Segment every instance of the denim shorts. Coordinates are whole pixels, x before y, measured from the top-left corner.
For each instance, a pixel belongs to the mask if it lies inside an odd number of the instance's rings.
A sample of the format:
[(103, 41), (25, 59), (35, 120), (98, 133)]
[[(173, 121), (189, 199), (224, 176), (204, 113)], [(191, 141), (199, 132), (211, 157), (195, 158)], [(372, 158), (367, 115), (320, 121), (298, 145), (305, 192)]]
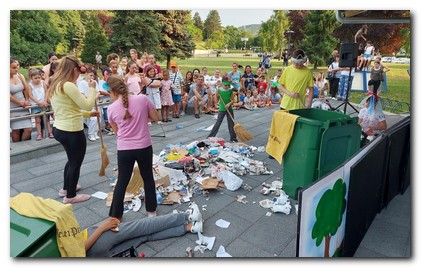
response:
[(181, 100), (181, 95), (179, 94), (173, 94), (172, 97), (172, 99), (174, 103), (182, 101)]
[(35, 107), (37, 108), (31, 108), (31, 114), (38, 114), (42, 112), (42, 109), (39, 107)]

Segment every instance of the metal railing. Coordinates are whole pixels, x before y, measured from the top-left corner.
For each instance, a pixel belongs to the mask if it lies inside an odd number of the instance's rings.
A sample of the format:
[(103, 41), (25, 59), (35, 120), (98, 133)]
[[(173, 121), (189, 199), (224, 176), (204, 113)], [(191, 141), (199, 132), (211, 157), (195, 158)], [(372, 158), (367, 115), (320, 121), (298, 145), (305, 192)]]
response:
[[(24, 119), (31, 119), (37, 117), (42, 117), (43, 125), (46, 126), (47, 122), (47, 116), (53, 115), (55, 113), (52, 109), (51, 105), (49, 105), (45, 107), (41, 107), (37, 105), (31, 105), (33, 106), (28, 106), (24, 108), (23, 107), (15, 108), (11, 108), (10, 111), (10, 122), (14, 121), (18, 121)], [(111, 104), (113, 102), (110, 100), (99, 100), (98, 103), (98, 108), (102, 107), (102, 106)], [(27, 114), (20, 116), (12, 116), (12, 112), (21, 112), (23, 111), (27, 111)], [(40, 108), (42, 112), (35, 114), (31, 114), (30, 109), (34, 109), (32, 108)], [(47, 129), (45, 126), (43, 130), (43, 135), (47, 137)]]

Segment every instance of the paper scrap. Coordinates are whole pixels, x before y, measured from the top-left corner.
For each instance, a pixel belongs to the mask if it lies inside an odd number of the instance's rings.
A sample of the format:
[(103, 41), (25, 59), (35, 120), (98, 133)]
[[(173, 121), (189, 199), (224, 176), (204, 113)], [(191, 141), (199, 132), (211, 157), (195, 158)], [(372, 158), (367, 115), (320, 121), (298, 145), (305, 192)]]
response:
[(215, 224), (219, 227), (222, 228), (228, 228), (230, 224), (231, 223), (224, 220), (220, 219), (218, 220), (217, 220)]
[(98, 198), (103, 200), (107, 198), (108, 194), (104, 192), (98, 191), (96, 192), (90, 196)]
[(199, 239), (196, 242), (196, 244), (203, 246), (206, 246), (207, 249), (212, 250), (215, 241), (215, 237), (209, 237), (203, 236), (199, 231), (198, 235)]
[(220, 245), (220, 246), (216, 254), (216, 257), (232, 257), (231, 255), (226, 252), (224, 246)]

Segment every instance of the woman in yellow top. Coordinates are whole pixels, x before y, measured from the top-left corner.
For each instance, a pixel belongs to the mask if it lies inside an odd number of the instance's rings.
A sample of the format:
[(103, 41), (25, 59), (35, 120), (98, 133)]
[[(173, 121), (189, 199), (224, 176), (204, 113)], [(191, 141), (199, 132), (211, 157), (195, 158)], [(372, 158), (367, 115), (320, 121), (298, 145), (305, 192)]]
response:
[(76, 191), (82, 187), (78, 183), (80, 170), (86, 151), (86, 140), (84, 132), (83, 117), (88, 117), (97, 116), (98, 112), (94, 111), (90, 112), (95, 104), (95, 100), (99, 95), (95, 88), (95, 81), (89, 81), (90, 92), (87, 98), (81, 94), (75, 83), (80, 74), (86, 72), (86, 67), (84, 67), (76, 57), (71, 56), (67, 56), (62, 58), (58, 68), (51, 80), (48, 94), (55, 116), (53, 128), (54, 138), (62, 144), (66, 152), (68, 159), (64, 169), (64, 183), (63, 187), (59, 192), (59, 196), (63, 197), (63, 203), (73, 203), (85, 201), (89, 199), (91, 195), (82, 194), (76, 195)]

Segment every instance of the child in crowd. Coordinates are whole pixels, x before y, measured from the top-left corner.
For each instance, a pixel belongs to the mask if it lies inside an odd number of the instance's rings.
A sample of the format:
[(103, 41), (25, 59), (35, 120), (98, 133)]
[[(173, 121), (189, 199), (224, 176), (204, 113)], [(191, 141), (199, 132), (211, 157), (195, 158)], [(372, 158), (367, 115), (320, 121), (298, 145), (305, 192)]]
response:
[(262, 88), (260, 91), (259, 89), (258, 100), (258, 104), (257, 104), (259, 108), (262, 108), (267, 106), (269, 102), (268, 94), (267, 96), (265, 92)]
[(124, 78), (124, 74), (123, 76), (121, 71), (121, 74), (119, 71), (119, 67), (120, 67), (117, 60), (111, 60), (108, 65), (109, 65), (110, 71), (111, 69), (111, 74), (113, 75), (117, 75), (121, 77), (122, 78)]
[[(140, 75), (142, 82), (146, 87), (146, 94), (149, 99), (149, 100), (153, 103), (155, 110), (156, 108), (159, 113), (162, 107), (159, 88), (161, 87), (161, 82), (159, 78), (157, 78), (157, 74), (156, 70), (154, 66), (148, 66), (144, 75), (142, 72)], [(162, 124), (162, 120), (158, 120), (156, 124)], [(151, 124), (153, 123), (149, 122), (149, 126), (153, 125)]]
[(174, 86), (172, 82), (169, 78), (170, 78), (169, 71), (167, 70), (163, 70), (163, 80), (161, 81), (160, 94), (162, 108), (161, 111), (162, 122), (171, 122), (173, 121), (169, 118), (169, 108), (173, 106), (174, 104), (171, 91)]
[[(103, 78), (98, 81), (100, 96), (99, 102), (110, 102), (111, 100), (110, 95), (105, 85), (106, 81), (108, 78), (112, 73), (111, 69), (107, 67), (103, 67), (101, 70)], [(102, 112), (105, 125), (104, 128), (108, 135), (110, 136), (115, 134), (112, 129), (108, 121), (108, 117), (107, 112), (109, 104), (106, 104), (102, 106)]]
[(180, 105), (182, 97), (182, 93), (183, 91), (182, 87), (184, 80), (182, 75), (179, 71), (177, 62), (172, 61), (170, 64), (171, 71), (169, 74), (169, 79), (171, 80), (172, 86), (171, 90), (172, 96), (172, 100), (174, 104), (172, 107), (172, 117), (175, 118), (179, 118), (180, 114)]
[[(38, 69), (31, 69), (29, 72), (30, 82), (28, 83), (29, 89), (28, 94), (29, 92), (29, 98), (32, 105), (37, 105), (40, 107), (31, 108), (31, 114), (38, 114), (42, 112), (42, 108), (47, 107), (48, 105), (46, 97), (47, 87), (41, 77), (41, 71)], [(37, 133), (36, 141), (42, 140), (43, 136), (41, 126), (41, 116), (35, 116), (35, 122)], [(50, 123), (49, 116), (46, 116), (46, 122), (48, 133), (48, 138), (54, 138), (51, 127)]]
[(271, 104), (280, 104), (281, 100), (281, 96), (278, 89), (279, 85), (279, 83), (277, 82), (273, 82), (271, 86), (270, 91), (269, 100)]
[(267, 88), (268, 86), (265, 80), (265, 76), (263, 75), (262, 74), (259, 78), (259, 83), (257, 84), (257, 88), (259, 92), (263, 91), (266, 95), (267, 93)]
[(283, 71), (282, 67), (281, 69), (278, 69), (276, 77), (275, 75), (272, 81), (274, 82), (278, 82), (278, 81), (280, 78), (283, 72)]
[(129, 92), (133, 95), (138, 95), (141, 93), (142, 85), (141, 79), (139, 75), (138, 70), (137, 64), (133, 61), (130, 61), (127, 65), (128, 73), (126, 74), (124, 79), (129, 89)]
[(238, 92), (234, 92), (235, 96), (235, 102), (233, 104), (233, 108), (237, 110), (243, 107), (244, 103), (245, 94), (244, 93), (244, 89), (240, 89)]
[[(231, 82), (228, 76), (224, 75), (221, 82), (222, 84), (222, 88), (218, 88), (217, 93), (217, 99), (219, 102), (219, 110), (217, 120), (212, 129), (208, 137), (215, 137), (224, 118), (226, 114), (227, 116), (227, 120), (228, 128), (230, 136), (230, 142), (238, 142), (234, 128), (234, 120), (233, 122), (234, 115), (232, 107), (234, 100), (234, 90), (230, 86)], [(232, 115), (229, 115), (226, 113), (230, 113)]]
[[(88, 139), (91, 141), (95, 141), (101, 138), (98, 135), (99, 128), (98, 127), (98, 119), (95, 115), (94, 117), (84, 118), (84, 122), (88, 127)], [(77, 86), (82, 94), (86, 97), (88, 97), (90, 89), (89, 84), (91, 81), (95, 81), (96, 87), (95, 87), (97, 90), (97, 83), (94, 79), (94, 70), (92, 69), (88, 69), (84, 79), (79, 81), (77, 84)], [(95, 108), (93, 108), (92, 111), (95, 111)]]
[(370, 77), (370, 81), (372, 81), (373, 85), (373, 93), (380, 95), (381, 91), (379, 88), (381, 84), (384, 79), (384, 72), (380, 65), (380, 62), (376, 61), (375, 60), (374, 65), (371, 69)]
[(257, 106), (253, 102), (252, 92), (250, 89), (246, 91), (246, 95), (244, 99), (244, 105), (243, 107), (248, 110), (255, 110)]
[(259, 100), (259, 93), (257, 89), (256, 89), (252, 91), (252, 105), (256, 107), (257, 108), (258, 108)]
[(124, 75), (127, 74), (127, 70), (128, 58), (129, 57), (126, 56), (122, 57), (120, 63), (120, 67), (122, 70)]

